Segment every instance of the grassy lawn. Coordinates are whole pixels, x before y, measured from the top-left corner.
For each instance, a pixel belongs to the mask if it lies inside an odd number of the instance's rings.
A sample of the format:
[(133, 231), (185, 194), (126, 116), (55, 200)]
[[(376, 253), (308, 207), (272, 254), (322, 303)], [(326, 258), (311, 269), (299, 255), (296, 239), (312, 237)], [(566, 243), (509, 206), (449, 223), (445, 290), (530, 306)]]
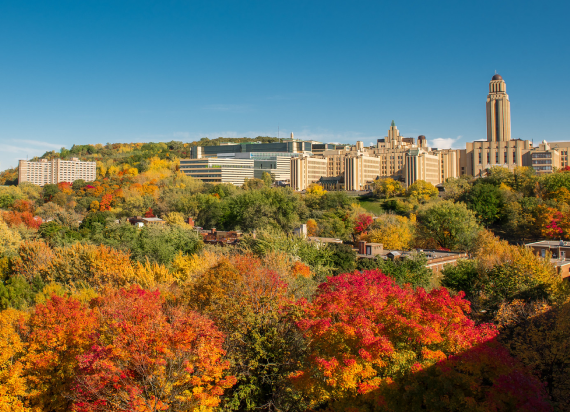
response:
[(386, 199), (376, 199), (374, 198), (361, 196), (358, 200), (361, 206), (368, 212), (372, 213), (376, 215), (380, 215), (386, 213), (382, 206), (386, 201), (397, 199), (405, 199), (402, 197), (397, 197)]
[(376, 215), (379, 215), (385, 213), (384, 208), (383, 210), (382, 205), (385, 201), (385, 199), (376, 199), (368, 197), (360, 197), (359, 200), (360, 205), (367, 211)]

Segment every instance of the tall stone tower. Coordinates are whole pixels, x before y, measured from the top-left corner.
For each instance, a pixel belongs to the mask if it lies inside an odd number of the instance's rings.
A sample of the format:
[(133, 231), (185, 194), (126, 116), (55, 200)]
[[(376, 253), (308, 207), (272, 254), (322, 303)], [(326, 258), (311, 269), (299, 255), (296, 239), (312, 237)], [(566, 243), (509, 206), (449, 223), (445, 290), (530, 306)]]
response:
[(487, 120), (487, 141), (492, 142), (507, 141), (511, 140), (511, 130), (510, 107), (509, 97), (506, 93), (506, 84), (499, 74), (495, 74), (492, 79), (489, 85), (489, 93), (486, 104)]

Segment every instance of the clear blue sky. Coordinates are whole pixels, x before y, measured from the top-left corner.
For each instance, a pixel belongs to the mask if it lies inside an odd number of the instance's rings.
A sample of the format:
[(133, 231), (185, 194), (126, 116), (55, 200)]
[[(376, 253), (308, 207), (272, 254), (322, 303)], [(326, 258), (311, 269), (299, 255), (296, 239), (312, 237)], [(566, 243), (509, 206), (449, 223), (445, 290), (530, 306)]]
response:
[(570, 140), (570, 2), (566, 1), (290, 1), (124, 1), (120, 0), (28, 1), (0, 1), (0, 170), (17, 164), (17, 159), (74, 144), (145, 141), (194, 140), (202, 137), (276, 135), (279, 124), (282, 137), (294, 131), (295, 137), (349, 143), (362, 140), (367, 144), (385, 135), (393, 118), (404, 136), (426, 135), (431, 146), (464, 147), (464, 142), (485, 138), (485, 102), (489, 82), (496, 69), (505, 79), (511, 103), (513, 137), (538, 141)]

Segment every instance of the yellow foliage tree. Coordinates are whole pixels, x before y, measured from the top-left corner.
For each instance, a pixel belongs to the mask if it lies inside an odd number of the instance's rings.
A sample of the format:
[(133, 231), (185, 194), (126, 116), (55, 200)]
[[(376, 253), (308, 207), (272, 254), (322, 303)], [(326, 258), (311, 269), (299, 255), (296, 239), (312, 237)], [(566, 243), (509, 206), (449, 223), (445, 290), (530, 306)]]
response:
[(409, 219), (401, 216), (385, 214), (378, 217), (374, 222), (371, 229), (368, 234), (363, 237), (368, 241), (375, 243), (382, 243), (384, 248), (390, 250), (408, 250), (413, 246), (414, 234), (415, 216)]
[(375, 196), (386, 198), (397, 196), (403, 194), (405, 190), (401, 183), (391, 178), (387, 178), (383, 179), (379, 179), (374, 181), (374, 188), (373, 192)]
[(145, 288), (153, 288), (161, 284), (171, 284), (174, 282), (175, 278), (165, 266), (156, 263), (152, 263), (147, 260), (145, 263), (135, 262), (134, 269), (136, 283)]
[(173, 276), (180, 282), (187, 282), (192, 281), (200, 276), (217, 264), (228, 255), (228, 252), (217, 248), (205, 248), (198, 254), (184, 255), (180, 252), (171, 263), (171, 268)]
[(21, 237), (18, 232), (9, 228), (0, 215), (0, 257), (3, 255), (10, 255), (16, 253), (18, 249), (21, 242)]
[(182, 213), (178, 212), (169, 212), (164, 218), (164, 219), (168, 224), (176, 226), (180, 226), (186, 228), (191, 228), (192, 226), (185, 222), (184, 216)]
[(418, 180), (409, 187), (407, 191), (407, 195), (411, 198), (418, 201), (426, 201), (433, 197), (437, 196), (438, 192), (437, 188), (432, 184), (423, 180)]
[(320, 185), (315, 183), (313, 183), (306, 189), (306, 193), (315, 196), (319, 198), (328, 192)]
[(478, 236), (476, 249), (474, 256), (477, 260), (480, 272), (489, 271), (495, 267), (507, 263), (512, 266), (513, 270), (523, 276), (533, 279), (547, 286), (547, 291), (552, 298), (557, 299), (564, 299), (568, 293), (568, 286), (562, 279), (550, 261), (550, 256), (543, 258), (533, 253), (531, 249), (521, 246), (510, 245), (507, 241), (501, 240), (485, 229)]
[(26, 316), (24, 313), (13, 309), (8, 309), (0, 312), (0, 412), (27, 412), (32, 410), (25, 406), (25, 399), (28, 393), (27, 384), (22, 372), (23, 367), (19, 360), (24, 354), (26, 349), (25, 344), (18, 333), (17, 329), (23, 328)]

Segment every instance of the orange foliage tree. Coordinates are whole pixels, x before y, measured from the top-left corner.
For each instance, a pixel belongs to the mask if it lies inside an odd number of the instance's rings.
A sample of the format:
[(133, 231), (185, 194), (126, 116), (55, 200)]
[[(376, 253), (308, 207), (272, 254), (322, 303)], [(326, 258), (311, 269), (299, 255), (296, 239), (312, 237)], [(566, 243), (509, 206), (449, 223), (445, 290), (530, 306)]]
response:
[(34, 211), (34, 207), (31, 201), (27, 200), (19, 199), (17, 200), (16, 200), (12, 206), (13, 209), (19, 212), (28, 212), (32, 213)]
[(110, 194), (105, 194), (107, 195), (103, 195), (103, 196), (100, 203), (99, 204), (99, 210), (102, 211), (109, 211), (111, 208), (111, 203), (113, 199), (113, 196)]
[(41, 218), (32, 214), (28, 211), (21, 212), (16, 210), (12, 211), (4, 212), (2, 217), (7, 224), (11, 227), (22, 225), (32, 229), (38, 229), (43, 222)]
[(168, 305), (159, 292), (146, 291), (137, 287), (110, 292), (95, 302), (100, 321), (97, 333), (93, 334), (89, 350), (80, 357), (80, 367), (76, 381), (74, 411), (81, 412), (106, 410), (147, 412), (160, 410), (179, 411), (210, 411), (219, 404), (221, 396), (226, 388), (231, 387), (235, 382), (234, 377), (224, 376), (229, 364), (223, 360), (224, 352), (222, 348), (223, 336), (211, 321), (194, 312), (185, 310), (179, 306)]
[(27, 340), (28, 348), (27, 353), (22, 360), (24, 367), (24, 373), (30, 387), (29, 402), (35, 407), (47, 411), (71, 411), (71, 402), (72, 388), (78, 363), (77, 357), (83, 353), (90, 345), (89, 337), (97, 322), (94, 312), (74, 298), (53, 296), (43, 304), (37, 304), (28, 322), (29, 334)]

